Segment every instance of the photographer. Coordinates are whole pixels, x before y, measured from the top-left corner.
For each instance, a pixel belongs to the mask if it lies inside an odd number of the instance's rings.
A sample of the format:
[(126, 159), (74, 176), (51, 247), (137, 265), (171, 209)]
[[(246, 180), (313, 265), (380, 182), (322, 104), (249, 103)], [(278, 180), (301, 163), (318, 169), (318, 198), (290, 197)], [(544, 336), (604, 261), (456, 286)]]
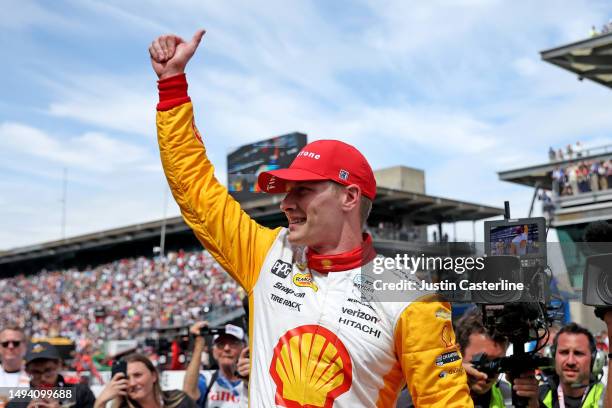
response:
[[(495, 377), (490, 377), (485, 373), (477, 370), (470, 362), (478, 354), (485, 353), (489, 360), (504, 357), (508, 346), (508, 339), (491, 332), (483, 325), (480, 309), (474, 308), (464, 314), (456, 324), (456, 330), (457, 338), (463, 358), (463, 365), (468, 376), (468, 382), (472, 399), (476, 408), (505, 408), (505, 401), (511, 398), (510, 384), (502, 381)], [(532, 373), (524, 373), (522, 377), (514, 379), (514, 388), (518, 396), (529, 398), (529, 408), (538, 408), (538, 390), (537, 381)]]
[(562, 328), (554, 338), (552, 349), (555, 365), (555, 375), (549, 378), (549, 381), (540, 387), (540, 397), (542, 406), (549, 408), (563, 407), (568, 408), (594, 408), (603, 406), (603, 398), (604, 388), (603, 384), (593, 377), (592, 372), (596, 351), (596, 345), (594, 337), (587, 329), (575, 323), (570, 323)]
[(213, 338), (213, 356), (220, 367), (208, 378), (200, 373), (201, 361), (201, 356), (205, 346), (205, 340), (202, 330), (208, 326), (207, 322), (197, 322), (190, 329), (190, 333), (195, 336), (195, 342), (191, 360), (188, 366), (184, 380), (183, 389), (201, 408), (225, 408), (245, 406), (248, 397), (243, 381), (237, 374), (237, 366), (238, 360), (244, 347), (244, 332), (240, 327), (228, 324), (224, 328), (224, 333), (216, 334)]

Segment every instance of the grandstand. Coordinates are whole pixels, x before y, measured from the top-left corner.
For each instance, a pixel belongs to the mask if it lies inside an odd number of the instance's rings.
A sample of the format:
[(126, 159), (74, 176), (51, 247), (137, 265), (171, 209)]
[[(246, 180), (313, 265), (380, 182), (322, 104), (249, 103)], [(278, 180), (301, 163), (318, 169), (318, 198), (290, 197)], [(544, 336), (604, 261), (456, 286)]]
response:
[[(525, 167), (497, 172), (501, 180), (535, 188), (530, 213), (535, 199), (542, 190), (551, 198), (551, 207), (546, 212), (549, 226), (556, 229), (567, 270), (567, 277), (577, 295), (581, 294), (585, 254), (581, 254), (581, 246), (584, 230), (591, 221), (612, 221), (612, 145), (582, 148), (567, 155), (551, 156), (548, 162)], [(586, 78), (612, 89), (612, 32), (540, 52), (542, 59), (578, 75), (579, 80)], [(572, 308), (573, 320), (580, 322), (592, 328), (600, 326), (601, 322), (595, 320), (591, 309), (575, 303)], [(559, 179), (565, 180), (567, 191), (559, 187)]]

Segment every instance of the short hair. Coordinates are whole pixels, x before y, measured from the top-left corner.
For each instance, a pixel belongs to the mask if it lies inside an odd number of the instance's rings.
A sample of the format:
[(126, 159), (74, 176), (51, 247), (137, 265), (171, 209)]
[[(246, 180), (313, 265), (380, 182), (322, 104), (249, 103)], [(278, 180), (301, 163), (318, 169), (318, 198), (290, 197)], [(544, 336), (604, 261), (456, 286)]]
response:
[(481, 310), (479, 308), (475, 307), (464, 313), (464, 315), (456, 322), (455, 329), (456, 338), (463, 355), (469, 344), (471, 334), (482, 334), (490, 338), (495, 343), (505, 347), (508, 345), (508, 338), (488, 329), (483, 323)]
[[(359, 210), (360, 212), (360, 222), (362, 229), (365, 228), (367, 220), (370, 214), (372, 207), (372, 200), (362, 194), (360, 198), (360, 206)], [(330, 181), (330, 182), (336, 191), (339, 192), (347, 186), (341, 184), (334, 181)]]
[(596, 345), (596, 341), (592, 333), (586, 328), (574, 322), (571, 322), (560, 329), (555, 336), (553, 342), (552, 346), (552, 350), (553, 358), (555, 358), (558, 345), (559, 338), (561, 334), (572, 334), (577, 335), (582, 334), (586, 336), (588, 340), (589, 344), (589, 348), (591, 355), (591, 371), (593, 366), (597, 350)]
[(10, 324), (6, 326), (5, 326), (0, 329), (0, 335), (6, 331), (14, 331), (19, 332), (22, 334), (24, 341), (28, 340), (27, 336), (24, 330), (21, 326), (14, 324)]

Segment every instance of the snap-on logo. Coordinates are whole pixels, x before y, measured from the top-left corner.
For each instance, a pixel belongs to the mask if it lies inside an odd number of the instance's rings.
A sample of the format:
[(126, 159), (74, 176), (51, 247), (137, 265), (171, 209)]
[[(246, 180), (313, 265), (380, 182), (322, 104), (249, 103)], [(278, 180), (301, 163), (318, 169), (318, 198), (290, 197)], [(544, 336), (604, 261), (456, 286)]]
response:
[(299, 157), (301, 156), (316, 159), (316, 160), (320, 159), (320, 155), (316, 153), (312, 152), (304, 151), (300, 151), (297, 156)]
[(284, 262), (280, 260), (276, 260), (271, 270), (271, 272), (279, 277), (284, 279), (288, 276), (292, 269), (292, 265), (290, 263)]

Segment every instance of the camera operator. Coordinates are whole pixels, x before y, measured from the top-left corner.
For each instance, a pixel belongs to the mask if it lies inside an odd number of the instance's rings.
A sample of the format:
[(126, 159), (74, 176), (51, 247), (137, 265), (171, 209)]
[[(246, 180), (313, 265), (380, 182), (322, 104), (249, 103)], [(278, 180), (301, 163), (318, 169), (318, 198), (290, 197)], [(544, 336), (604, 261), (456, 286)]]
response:
[(205, 339), (201, 331), (208, 326), (208, 322), (198, 322), (191, 326), (190, 331), (195, 337), (195, 342), (192, 357), (187, 368), (184, 380), (183, 389), (189, 396), (197, 402), (198, 407), (207, 408), (237, 408), (244, 405), (248, 397), (243, 380), (237, 374), (237, 366), (238, 360), (244, 347), (244, 332), (240, 327), (228, 324), (224, 328), (224, 333), (214, 335), (213, 340), (213, 356), (220, 367), (208, 378), (200, 373), (201, 361), (201, 356), (205, 346)]
[(555, 365), (555, 374), (544, 384), (540, 388), (541, 406), (549, 408), (594, 408), (603, 406), (604, 385), (592, 376), (594, 360), (596, 355), (596, 345), (594, 337), (587, 329), (575, 323), (570, 323), (562, 328), (554, 338), (552, 349)]
[[(480, 309), (474, 308), (464, 314), (458, 321), (456, 325), (456, 332), (457, 338), (463, 358), (463, 364), (468, 377), (468, 382), (472, 399), (476, 408), (505, 408), (505, 400), (511, 399), (511, 385), (495, 377), (489, 378), (487, 374), (478, 370), (470, 363), (475, 356), (484, 352), (489, 360), (504, 357), (508, 346), (507, 338), (490, 332), (483, 324)], [(533, 373), (524, 373), (521, 377), (514, 379), (514, 388), (518, 396), (529, 398), (529, 408), (538, 408), (538, 385)]]

